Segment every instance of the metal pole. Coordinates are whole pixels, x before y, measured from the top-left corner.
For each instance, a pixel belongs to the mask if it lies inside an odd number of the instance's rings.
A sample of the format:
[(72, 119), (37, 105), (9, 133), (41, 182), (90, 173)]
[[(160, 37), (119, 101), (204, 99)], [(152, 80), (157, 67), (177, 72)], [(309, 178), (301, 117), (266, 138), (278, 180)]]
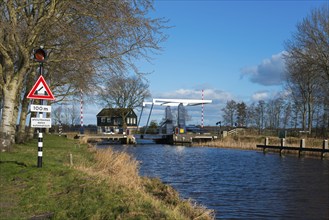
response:
[(139, 129), (140, 121), (141, 119), (144, 107), (143, 105), (142, 107), (139, 119), (137, 125), (137, 132)]
[(202, 130), (204, 126), (204, 102), (203, 104), (204, 96), (204, 90), (202, 90), (202, 117), (201, 122), (201, 126)]
[(148, 126), (151, 114), (153, 109), (154, 103), (152, 103), (150, 111), (147, 122), (146, 126), (144, 130), (144, 134), (146, 134), (146, 133)]
[[(43, 154), (42, 150), (43, 146), (43, 137), (42, 128), (39, 129), (38, 140), (38, 152), (37, 167), (40, 168), (42, 167), (42, 158)], [(42, 71), (43, 65), (44, 64), (40, 63), (39, 68), (39, 74), (41, 77), (43, 70)], [(43, 112), (39, 112), (39, 118), (43, 118)], [(43, 100), (41, 100), (41, 105), (44, 105)]]
[(43, 154), (42, 150), (43, 146), (43, 133), (41, 132), (39, 132), (38, 137), (38, 154), (37, 167), (40, 168), (42, 167), (42, 158)]

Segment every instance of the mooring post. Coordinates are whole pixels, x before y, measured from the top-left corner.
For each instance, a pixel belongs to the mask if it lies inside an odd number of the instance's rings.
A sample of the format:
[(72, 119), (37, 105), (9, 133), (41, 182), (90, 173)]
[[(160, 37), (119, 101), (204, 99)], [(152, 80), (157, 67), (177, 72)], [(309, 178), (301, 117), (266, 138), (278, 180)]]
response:
[(328, 149), (329, 149), (328, 146), (328, 140), (323, 140), (323, 150), (321, 154), (321, 158), (323, 159), (325, 155), (325, 152), (324, 151)]
[(328, 140), (324, 140), (323, 143), (323, 149), (329, 149), (328, 146)]
[(302, 149), (305, 148), (305, 139), (301, 139), (300, 142), (299, 156), (300, 158), (302, 151)]
[(285, 145), (285, 138), (281, 138), (281, 145), (280, 152), (280, 156), (282, 156), (282, 152), (283, 148)]
[(267, 136), (265, 139), (264, 145), (267, 146), (269, 145), (269, 138)]
[(266, 147), (267, 146), (269, 145), (269, 139), (270, 138), (266, 137), (264, 142), (264, 146), (265, 146), (263, 149), (263, 153), (265, 154), (267, 150)]

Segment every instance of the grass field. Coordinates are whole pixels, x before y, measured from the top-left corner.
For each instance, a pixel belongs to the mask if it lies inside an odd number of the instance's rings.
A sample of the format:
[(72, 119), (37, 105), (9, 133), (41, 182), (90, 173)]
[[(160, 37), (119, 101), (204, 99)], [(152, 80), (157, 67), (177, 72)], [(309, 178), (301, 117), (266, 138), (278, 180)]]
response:
[(143, 178), (138, 175), (138, 162), (125, 153), (116, 153), (110, 150), (96, 150), (85, 145), (80, 145), (73, 140), (51, 135), (45, 135), (43, 142), (43, 168), (37, 168), (37, 139), (26, 144), (16, 145), (11, 152), (0, 152), (0, 219), (213, 219), (213, 212), (191, 202), (180, 198), (177, 192), (157, 179)]

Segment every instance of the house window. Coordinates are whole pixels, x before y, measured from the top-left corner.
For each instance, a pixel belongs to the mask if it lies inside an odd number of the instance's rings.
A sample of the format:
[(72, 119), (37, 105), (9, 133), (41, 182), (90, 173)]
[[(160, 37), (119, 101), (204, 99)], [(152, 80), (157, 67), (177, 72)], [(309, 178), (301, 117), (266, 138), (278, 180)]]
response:
[(106, 117), (107, 123), (111, 123), (111, 118), (109, 116), (107, 119)]
[(131, 118), (128, 117), (127, 120), (127, 124), (130, 125), (131, 123)]
[(105, 123), (106, 119), (105, 117), (101, 117), (101, 123)]

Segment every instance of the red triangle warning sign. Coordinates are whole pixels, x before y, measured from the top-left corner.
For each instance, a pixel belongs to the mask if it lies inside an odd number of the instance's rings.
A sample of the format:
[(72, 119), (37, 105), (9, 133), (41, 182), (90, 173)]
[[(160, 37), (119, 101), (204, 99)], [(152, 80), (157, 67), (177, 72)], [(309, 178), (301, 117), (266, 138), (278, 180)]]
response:
[(37, 81), (32, 88), (27, 97), (27, 98), (34, 99), (54, 100), (55, 100), (55, 97), (53, 95), (46, 82), (42, 75), (41, 75), (38, 79)]

